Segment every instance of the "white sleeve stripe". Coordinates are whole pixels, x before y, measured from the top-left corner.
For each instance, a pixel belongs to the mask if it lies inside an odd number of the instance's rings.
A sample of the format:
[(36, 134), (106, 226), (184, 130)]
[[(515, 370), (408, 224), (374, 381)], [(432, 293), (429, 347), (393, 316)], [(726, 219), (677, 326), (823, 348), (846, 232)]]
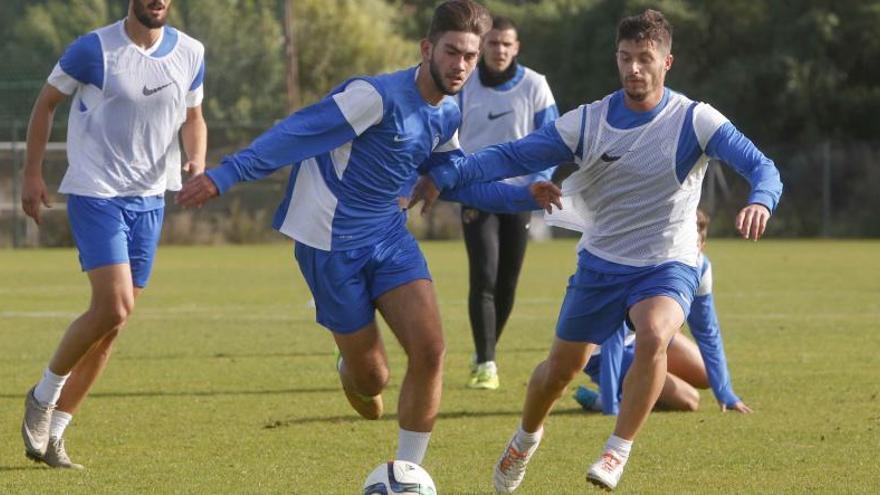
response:
[(204, 86), (200, 85), (199, 87), (194, 90), (187, 92), (186, 97), (186, 107), (191, 108), (196, 107), (202, 104), (203, 100), (204, 90), (203, 91)]
[(708, 143), (711, 138), (715, 133), (724, 123), (728, 122), (727, 118), (710, 105), (705, 103), (700, 103), (694, 108), (693, 117), (693, 121), (694, 131), (696, 135), (701, 149), (705, 150)]
[(63, 93), (69, 96), (69, 95), (73, 94), (80, 83), (76, 79), (69, 75), (56, 62), (56, 64), (48, 78), (47, 83), (56, 88)]
[(383, 115), (383, 106), (382, 97), (372, 85), (362, 80), (356, 80), (349, 84), (343, 91), (332, 96), (340, 110), (357, 135), (361, 134), (370, 127), (381, 122)]
[(459, 140), (458, 135), (458, 131), (456, 130), (452, 137), (447, 142), (442, 144), (435, 149), (434, 152), (449, 152), (454, 151), (460, 148)]
[(585, 112), (585, 107), (583, 105), (566, 113), (555, 121), (557, 131), (572, 153), (576, 152), (583, 131), (582, 126), (582, 112)]

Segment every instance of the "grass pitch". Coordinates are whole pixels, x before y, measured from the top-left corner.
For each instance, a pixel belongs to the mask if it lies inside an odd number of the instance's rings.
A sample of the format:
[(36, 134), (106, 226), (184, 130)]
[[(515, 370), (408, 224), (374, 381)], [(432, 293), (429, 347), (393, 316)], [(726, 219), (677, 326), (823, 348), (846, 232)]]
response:
[[(394, 455), (397, 428), (394, 414), (378, 422), (359, 421), (346, 403), (334, 372), (331, 337), (314, 323), (307, 290), (286, 243), (265, 246), (160, 248), (154, 275), (118, 345), (110, 366), (66, 434), (71, 457), (89, 467), (85, 472), (52, 471), (25, 460), (19, 432), (24, 392), (38, 379), (65, 326), (87, 305), (87, 285), (72, 250), (0, 250), (0, 493), (253, 493), (356, 494), (371, 468)], [(880, 357), (880, 242), (711, 240), (708, 248), (715, 273), (715, 293), (735, 389), (756, 412), (752, 415), (720, 414), (709, 391), (704, 391), (700, 412), (653, 414), (638, 440), (618, 493), (880, 493)], [(573, 240), (530, 245), (514, 312), (498, 349), (502, 388), (494, 393), (464, 389), (472, 347), (466, 309), (467, 275), (464, 248), (459, 242), (423, 243), (437, 286), (448, 346), (443, 404), (425, 465), (443, 494), (492, 493), (491, 475), (494, 462), (517, 424), (528, 375), (546, 353), (567, 279), (575, 267)], [(613, 418), (581, 413), (570, 396), (562, 399), (547, 425), (545, 439), (518, 494), (590, 493), (583, 476), (613, 427)], [(405, 361), (399, 348), (385, 328), (393, 375), (385, 400), (392, 414)]]

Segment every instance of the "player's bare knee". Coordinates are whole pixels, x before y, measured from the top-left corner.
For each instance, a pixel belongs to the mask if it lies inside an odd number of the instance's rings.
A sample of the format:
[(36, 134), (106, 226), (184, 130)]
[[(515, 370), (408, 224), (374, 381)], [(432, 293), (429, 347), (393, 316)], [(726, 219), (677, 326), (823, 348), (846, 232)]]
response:
[(90, 309), (92, 316), (95, 320), (100, 331), (102, 338), (111, 332), (118, 332), (125, 324), (133, 309), (133, 301), (130, 303), (120, 299), (115, 301), (97, 304)]
[(655, 358), (665, 355), (668, 343), (668, 339), (666, 338), (661, 330), (653, 328), (647, 328), (644, 330), (639, 330), (642, 334), (637, 333), (636, 342), (636, 354), (649, 355)]
[(390, 374), (388, 368), (384, 366), (372, 366), (361, 371), (353, 373), (351, 377), (357, 391), (361, 394), (367, 396), (374, 396), (379, 394), (383, 391), (390, 379)]
[(425, 373), (434, 374), (442, 372), (443, 363), (446, 351), (445, 345), (442, 341), (438, 341), (416, 346), (408, 351), (408, 357), (409, 363), (408, 365), (409, 369), (417, 370)]
[(578, 367), (571, 363), (566, 361), (549, 359), (546, 364), (546, 372), (544, 378), (544, 386), (545, 390), (556, 390), (561, 394), (569, 384), (581, 371), (582, 367)]

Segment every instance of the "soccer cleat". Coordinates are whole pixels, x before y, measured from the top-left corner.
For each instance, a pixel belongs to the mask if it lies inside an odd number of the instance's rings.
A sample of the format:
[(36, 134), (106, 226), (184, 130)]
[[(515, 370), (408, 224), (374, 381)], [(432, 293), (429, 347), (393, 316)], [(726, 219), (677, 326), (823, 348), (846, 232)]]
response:
[(85, 468), (82, 465), (73, 463), (66, 452), (63, 438), (50, 438), (48, 444), (45, 454), (39, 460), (53, 468), (81, 470)]
[(626, 461), (614, 452), (610, 450), (604, 453), (589, 469), (586, 476), (587, 481), (599, 487), (610, 491), (615, 489), (622, 475)]
[(527, 464), (538, 447), (540, 440), (529, 448), (522, 450), (518, 449), (515, 441), (516, 435), (509, 442), (504, 452), (495, 465), (493, 480), (494, 486), (497, 493), (512, 493), (523, 481)]
[(479, 363), (471, 374), (470, 378), (467, 384), (468, 388), (474, 389), (495, 390), (499, 388), (500, 384), (496, 366), (494, 362)]
[(55, 406), (43, 406), (34, 396), (34, 388), (28, 391), (25, 403), (25, 410), (24, 417), (22, 422), (21, 431), (25, 446), (27, 457), (38, 462), (46, 452), (49, 439), (49, 430), (52, 411)]
[(579, 405), (586, 411), (595, 411), (593, 407), (599, 397), (599, 394), (592, 390), (583, 386), (579, 386), (574, 394), (574, 398)]

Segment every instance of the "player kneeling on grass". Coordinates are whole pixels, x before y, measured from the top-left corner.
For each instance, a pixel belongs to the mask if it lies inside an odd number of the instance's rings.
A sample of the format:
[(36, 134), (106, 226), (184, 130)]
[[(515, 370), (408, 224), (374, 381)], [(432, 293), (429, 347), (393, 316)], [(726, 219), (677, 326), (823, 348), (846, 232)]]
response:
[(412, 205), (424, 200), (427, 209), (442, 190), (531, 173), (573, 160), (579, 168), (563, 182), (564, 200), (571, 205), (558, 213), (559, 222), (582, 232), (576, 273), (570, 278), (549, 356), (535, 368), (528, 386), (521, 423), (499, 458), (493, 479), (497, 492), (513, 492), (524, 479), (526, 467), (541, 439), (546, 418), (571, 381), (582, 372), (593, 349), (620, 328), (621, 322), (628, 318), (636, 331), (636, 350), (614, 431), (598, 460), (587, 469), (587, 481), (609, 489), (616, 488), (628, 459), (632, 443), (653, 408), (666, 378), (667, 346), (688, 315), (699, 281), (696, 211), (709, 157), (720, 159), (743, 175), (752, 186), (747, 205), (736, 216), (736, 228), (745, 239), (760, 239), (781, 195), (782, 185), (773, 162), (765, 156), (717, 110), (664, 87), (665, 75), (673, 64), (671, 27), (661, 13), (652, 10), (622, 20), (618, 27), (616, 60), (622, 89), (569, 112), (554, 122), (516, 141), (492, 146), (458, 161), (430, 169), (414, 188)]
[[(700, 284), (696, 292), (687, 321), (696, 344), (679, 332), (672, 340), (667, 350), (667, 371), (666, 378), (655, 408), (664, 410), (697, 411), (700, 399), (698, 389), (712, 388), (715, 397), (722, 411), (731, 410), (751, 414), (751, 409), (735, 394), (731, 381), (712, 293), (713, 276), (710, 261), (703, 251), (707, 239), (709, 216), (699, 209), (697, 215), (700, 255), (698, 259), (700, 270)], [(599, 411), (609, 415), (618, 414), (624, 379), (633, 361), (635, 354), (635, 334), (628, 325), (624, 324), (621, 329), (604, 342), (591, 356), (584, 371), (600, 389), (598, 393), (580, 385), (574, 395), (575, 400), (587, 411)]]

